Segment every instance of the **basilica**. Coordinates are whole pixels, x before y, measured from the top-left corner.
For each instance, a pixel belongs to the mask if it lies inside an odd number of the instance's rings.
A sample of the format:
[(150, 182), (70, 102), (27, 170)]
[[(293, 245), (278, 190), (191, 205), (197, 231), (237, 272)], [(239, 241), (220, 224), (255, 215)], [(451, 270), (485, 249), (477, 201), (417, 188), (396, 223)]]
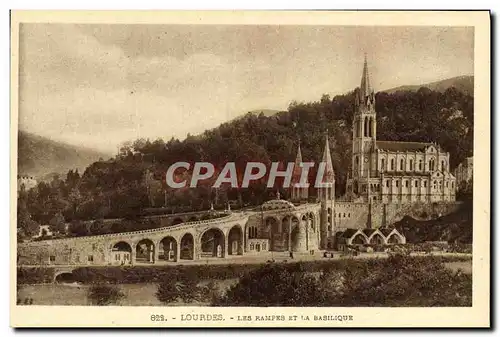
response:
[(370, 84), (370, 80), (367, 62), (365, 58), (360, 87), (355, 103), (355, 112), (352, 129), (352, 169), (347, 180), (347, 191), (359, 197), (359, 201), (365, 202), (400, 203), (455, 201), (456, 185), (456, 179), (450, 171), (450, 160), (449, 153), (445, 151), (436, 143), (389, 141), (378, 140), (374, 90)]

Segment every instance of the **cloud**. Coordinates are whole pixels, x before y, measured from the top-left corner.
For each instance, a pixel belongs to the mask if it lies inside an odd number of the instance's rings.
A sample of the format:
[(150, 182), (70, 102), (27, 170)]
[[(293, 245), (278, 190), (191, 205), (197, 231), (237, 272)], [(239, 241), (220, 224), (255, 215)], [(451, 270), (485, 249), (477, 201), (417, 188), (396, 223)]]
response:
[(247, 111), (264, 108), (283, 109), (293, 100), (303, 101), (316, 100), (324, 93), (336, 94), (351, 90), (358, 86), (364, 49), (370, 51), (372, 82), (377, 90), (404, 84), (416, 84), (471, 72), (473, 43), (471, 31), (447, 29), (403, 29), (385, 28), (371, 29), (332, 27), (211, 26), (85, 25), (57, 24), (22, 24), (20, 39), (20, 128), (45, 136), (113, 152), (120, 142), (140, 137), (153, 138), (184, 137), (188, 132), (195, 133), (214, 127)]

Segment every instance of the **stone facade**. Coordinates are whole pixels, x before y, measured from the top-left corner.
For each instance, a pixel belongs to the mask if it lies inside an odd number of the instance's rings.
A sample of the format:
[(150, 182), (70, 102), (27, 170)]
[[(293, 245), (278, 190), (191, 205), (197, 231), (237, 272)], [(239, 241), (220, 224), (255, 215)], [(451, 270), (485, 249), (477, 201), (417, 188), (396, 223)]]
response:
[(346, 190), (354, 195), (359, 196), (361, 202), (399, 203), (430, 202), (454, 202), (457, 188), (455, 176), (450, 172), (449, 161), (449, 153), (442, 150), (438, 144), (430, 143), (383, 141), (377, 140), (377, 127), (375, 105), (375, 95), (370, 83), (367, 61), (365, 60), (360, 89), (356, 98), (355, 114), (353, 120), (352, 132), (353, 136), (352, 149), (352, 169), (347, 181)]

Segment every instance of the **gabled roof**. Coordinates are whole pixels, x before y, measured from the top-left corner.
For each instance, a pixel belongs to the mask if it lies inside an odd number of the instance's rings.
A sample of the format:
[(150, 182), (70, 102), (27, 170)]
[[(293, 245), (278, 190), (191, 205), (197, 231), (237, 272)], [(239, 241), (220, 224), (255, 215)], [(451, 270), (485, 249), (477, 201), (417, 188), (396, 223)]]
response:
[(376, 147), (381, 150), (388, 151), (398, 151), (402, 152), (407, 151), (424, 151), (430, 146), (437, 146), (431, 143), (413, 142), (390, 141), (376, 141)]

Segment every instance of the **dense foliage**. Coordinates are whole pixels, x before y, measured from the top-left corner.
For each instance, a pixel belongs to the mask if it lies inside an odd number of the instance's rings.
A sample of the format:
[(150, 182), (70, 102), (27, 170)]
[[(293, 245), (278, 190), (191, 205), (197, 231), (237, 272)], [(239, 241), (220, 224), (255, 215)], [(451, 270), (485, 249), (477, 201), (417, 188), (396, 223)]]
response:
[(97, 284), (91, 286), (88, 290), (87, 296), (90, 301), (93, 305), (103, 306), (117, 304), (124, 296), (123, 292), (116, 286), (112, 285), (103, 285)]
[(459, 270), (455, 272), (446, 268), (440, 261), (431, 258), (421, 259), (399, 254), (380, 260), (372, 259), (359, 264), (346, 264), (343, 270), (325, 268), (317, 278), (301, 269), (300, 265), (291, 267), (284, 265), (268, 265), (251, 272), (245, 276), (214, 304), (225, 306), (413, 306), (472, 306), (472, 277)]
[[(27, 192), (21, 191), (19, 197), (19, 232), (21, 237), (30, 236), (37, 231), (39, 224), (50, 224), (52, 230), (61, 233), (65, 232), (62, 223), (80, 220), (127, 217), (141, 214), (145, 208), (167, 205), (165, 212), (208, 209), (212, 201), (219, 210), (230, 200), (241, 206), (260, 203), (274, 196), (277, 191), (267, 189), (263, 182), (256, 182), (247, 189), (235, 189), (224, 186), (216, 192), (210, 188), (213, 180), (204, 181), (199, 187), (174, 190), (165, 187), (161, 180), (168, 167), (176, 161), (207, 161), (213, 163), (219, 171), (227, 161), (237, 162), (238, 175), (242, 177), (244, 164), (249, 161), (259, 161), (268, 164), (272, 161), (294, 161), (299, 140), (304, 160), (318, 162), (323, 151), (325, 135), (328, 130), (334, 168), (336, 173), (336, 192), (339, 196), (344, 194), (347, 175), (351, 162), (351, 127), (354, 109), (354, 92), (332, 98), (325, 94), (318, 102), (302, 103), (293, 102), (287, 110), (271, 116), (249, 114), (244, 117), (221, 125), (198, 136), (189, 135), (183, 142), (173, 138), (165, 142), (162, 138), (152, 141), (141, 139), (123, 146), (119, 155), (113, 160), (96, 162), (88, 167), (82, 175), (77, 171), (69, 171), (66, 177), (56, 177), (49, 183), (41, 182), (38, 187)], [(472, 155), (473, 145), (473, 97), (451, 88), (442, 93), (422, 88), (416, 92), (377, 93), (376, 100), (378, 139), (393, 140), (437, 142), (450, 154), (450, 164), (452, 169), (466, 157)], [(156, 180), (144, 179), (147, 171), (152, 172)], [(282, 196), (286, 198), (287, 191), (281, 190)]]

